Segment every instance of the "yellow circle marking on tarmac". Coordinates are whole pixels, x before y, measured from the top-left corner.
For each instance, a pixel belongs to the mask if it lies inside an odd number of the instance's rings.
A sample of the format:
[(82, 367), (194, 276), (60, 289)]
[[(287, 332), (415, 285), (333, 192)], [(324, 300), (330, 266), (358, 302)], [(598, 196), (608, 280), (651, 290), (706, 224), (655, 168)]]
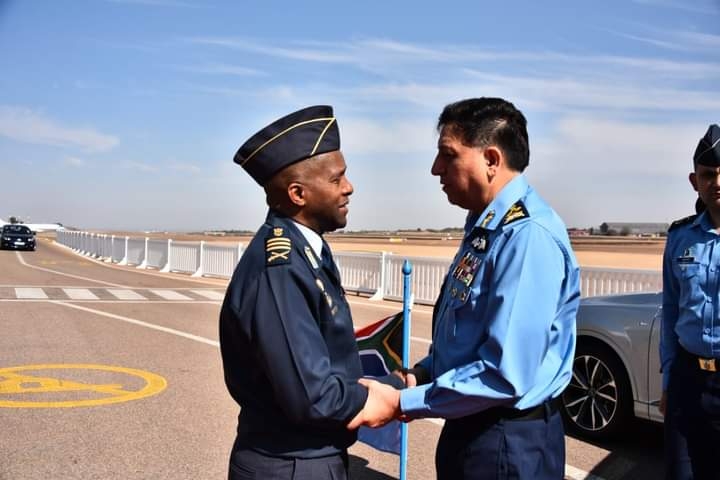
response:
[[(93, 406), (118, 403), (136, 400), (158, 394), (166, 388), (167, 384), (165, 378), (146, 371), (116, 366), (110, 366), (87, 364), (42, 364), (35, 365), (0, 368), (0, 408), (63, 408)], [(140, 378), (145, 381), (145, 386), (138, 390), (125, 390), (122, 384), (115, 383), (107, 384), (95, 384), (44, 376), (35, 376), (27, 373), (28, 371), (49, 370), (91, 370), (118, 373)], [(95, 398), (75, 400), (43, 401), (7, 400), (7, 396), (18, 395), (53, 393), (69, 393), (72, 392), (85, 392), (89, 395), (102, 396), (101, 398)]]

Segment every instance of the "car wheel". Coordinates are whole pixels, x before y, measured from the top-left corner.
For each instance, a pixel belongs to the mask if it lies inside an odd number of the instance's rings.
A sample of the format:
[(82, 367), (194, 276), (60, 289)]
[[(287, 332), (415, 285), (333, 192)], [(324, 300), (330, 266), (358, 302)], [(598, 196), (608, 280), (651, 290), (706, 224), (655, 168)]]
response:
[(610, 348), (594, 344), (579, 343), (576, 351), (571, 382), (561, 396), (562, 402), (561, 412), (570, 431), (586, 438), (599, 439), (609, 438), (620, 432), (632, 415), (633, 398), (627, 374), (622, 363)]

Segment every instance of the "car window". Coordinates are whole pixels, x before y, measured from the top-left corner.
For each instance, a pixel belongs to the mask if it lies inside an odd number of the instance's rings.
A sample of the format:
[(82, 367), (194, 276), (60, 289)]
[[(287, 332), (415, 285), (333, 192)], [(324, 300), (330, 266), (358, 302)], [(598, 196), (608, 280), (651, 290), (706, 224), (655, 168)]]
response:
[(31, 230), (27, 227), (22, 225), (5, 225), (3, 228), (3, 233), (24, 234), (30, 234)]

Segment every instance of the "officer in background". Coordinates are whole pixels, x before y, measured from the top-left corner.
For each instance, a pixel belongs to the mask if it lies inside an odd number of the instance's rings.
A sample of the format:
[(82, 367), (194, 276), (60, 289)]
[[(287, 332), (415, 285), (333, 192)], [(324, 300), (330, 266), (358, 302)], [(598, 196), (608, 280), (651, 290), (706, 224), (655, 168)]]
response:
[(666, 475), (668, 479), (720, 479), (720, 359), (720, 126), (711, 125), (697, 147), (694, 156), (694, 170), (689, 176), (689, 180), (705, 207), (703, 212), (674, 222), (669, 229), (663, 263), (663, 315), (660, 353), (663, 376), (663, 393), (661, 409), (665, 416)]
[(229, 479), (345, 479), (347, 474), (347, 447), (356, 440), (356, 433), (345, 426), (363, 407), (368, 396), (367, 388), (357, 383), (362, 374), (350, 312), (329, 247), (321, 235), (345, 226), (349, 199), (354, 189), (345, 174), (346, 166), (340, 147), (338, 125), (330, 106), (313, 106), (290, 114), (274, 122), (254, 135), (241, 146), (234, 158), (265, 190), (270, 213), (244, 253), (228, 287), (220, 315), (220, 344), (226, 383), (230, 393), (241, 407), (236, 440), (232, 449), (229, 468)]
[(398, 415), (406, 419), (441, 417), (446, 419), (437, 447), (436, 464), (438, 480), (518, 478), (558, 480), (563, 478), (565, 461), (564, 431), (556, 400), (570, 381), (575, 347), (575, 319), (580, 297), (579, 270), (563, 222), (528, 183), (522, 174), (530, 159), (525, 116), (510, 103), (499, 98), (475, 98), (447, 105), (439, 118), (438, 152), (430, 173), (438, 177), (449, 202), (468, 210), (464, 237), (443, 285), (433, 313), (433, 342), (428, 355), (404, 375), (408, 389), (400, 391), (369, 381), (370, 395), (384, 398), (381, 409), (368, 404), (358, 416), (358, 421), (375, 427)]

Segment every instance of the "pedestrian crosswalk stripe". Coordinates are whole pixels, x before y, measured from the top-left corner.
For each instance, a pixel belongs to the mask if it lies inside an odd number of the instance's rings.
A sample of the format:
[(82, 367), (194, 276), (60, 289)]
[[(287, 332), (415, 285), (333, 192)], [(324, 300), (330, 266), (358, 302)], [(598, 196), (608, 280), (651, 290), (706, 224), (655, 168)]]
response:
[(99, 298), (89, 290), (80, 288), (64, 288), (63, 291), (70, 299), (77, 300), (96, 300)]
[(40, 288), (15, 288), (15, 294), (18, 299), (46, 299), (48, 298), (44, 291)]
[(141, 301), (146, 302), (163, 301), (208, 302), (220, 302), (224, 297), (224, 291), (219, 289), (181, 288), (175, 289), (159, 288), (155, 289), (147, 288), (110, 288), (62, 286), (54, 287), (50, 286), (42, 287), (20, 286), (0, 286), (0, 301), (17, 300), (53, 300), (107, 302), (128, 301)]
[(123, 300), (146, 300), (146, 298), (133, 290), (121, 289), (107, 289), (108, 292), (118, 299)]
[(224, 296), (223, 293), (211, 290), (191, 290), (191, 292), (209, 299), (212, 300), (223, 300)]
[(158, 290), (152, 289), (149, 291), (160, 297), (167, 300), (192, 300), (192, 298), (188, 297), (177, 292), (173, 290)]

